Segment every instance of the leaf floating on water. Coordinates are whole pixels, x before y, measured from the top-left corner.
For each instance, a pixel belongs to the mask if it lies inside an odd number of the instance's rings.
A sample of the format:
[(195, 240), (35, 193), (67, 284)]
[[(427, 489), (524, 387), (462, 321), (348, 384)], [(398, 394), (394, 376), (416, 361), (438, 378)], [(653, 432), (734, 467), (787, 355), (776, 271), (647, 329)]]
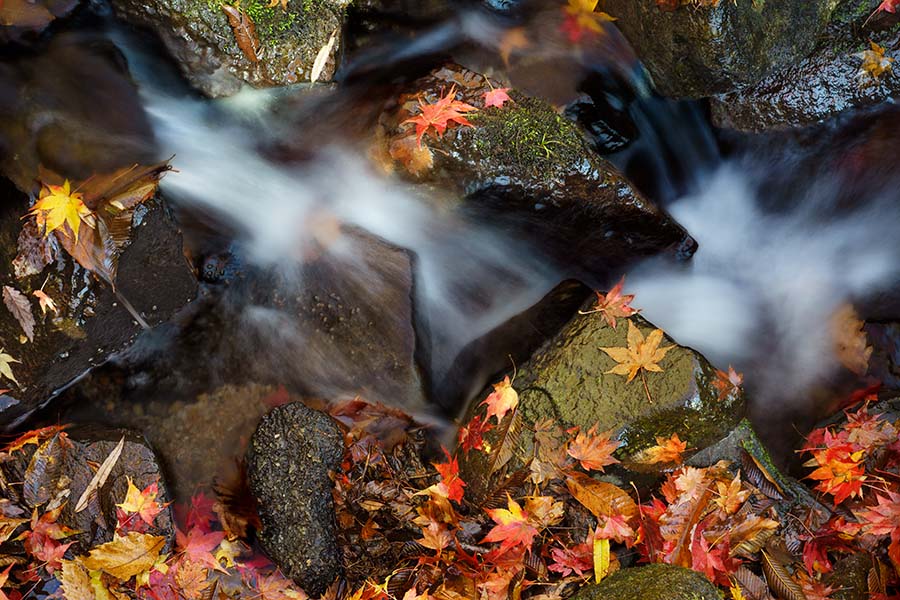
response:
[(235, 39), (238, 46), (247, 59), (254, 63), (259, 62), (258, 54), (260, 46), (255, 30), (255, 26), (249, 15), (236, 6), (227, 5), (223, 5), (222, 8), (234, 33)]
[(313, 63), (310, 76), (310, 83), (316, 83), (324, 71), (325, 67), (333, 49), (338, 35), (338, 31), (336, 28), (332, 33), (325, 45), (318, 51)]
[(125, 437), (123, 436), (118, 443), (103, 462), (85, 489), (78, 501), (75, 507), (75, 514), (87, 508), (90, 497), (93, 493), (104, 485), (112, 469), (118, 461), (124, 447)]
[(2, 294), (4, 303), (22, 328), (29, 341), (33, 341), (35, 322), (31, 309), (30, 303), (27, 297), (16, 289), (9, 286), (3, 286)]
[(894, 58), (885, 56), (885, 49), (874, 42), (870, 41), (870, 49), (852, 55), (862, 60), (857, 76), (860, 88), (876, 84), (885, 74), (892, 73), (892, 65)]

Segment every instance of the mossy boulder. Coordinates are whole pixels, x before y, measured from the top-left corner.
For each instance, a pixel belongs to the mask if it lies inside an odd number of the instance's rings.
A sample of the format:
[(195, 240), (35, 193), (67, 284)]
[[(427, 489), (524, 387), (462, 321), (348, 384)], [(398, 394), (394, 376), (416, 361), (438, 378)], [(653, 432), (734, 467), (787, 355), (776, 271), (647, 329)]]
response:
[[(738, 389), (721, 396), (713, 385), (717, 370), (701, 355), (692, 349), (678, 345), (665, 335), (660, 346), (674, 345), (658, 363), (663, 373), (645, 372), (628, 382), (627, 377), (609, 372), (617, 363), (600, 348), (607, 347), (627, 347), (627, 321), (620, 319), (616, 328), (610, 327), (598, 314), (576, 315), (557, 336), (550, 340), (519, 370), (515, 386), (520, 390), (521, 412), (529, 423), (550, 417), (567, 426), (591, 427), (596, 424), (600, 430), (615, 429), (624, 445), (619, 454), (626, 457), (653, 445), (657, 436), (668, 437), (675, 433), (692, 448), (702, 449), (718, 441), (728, 434), (745, 413), (745, 398)], [(633, 317), (636, 326), (645, 336), (655, 329), (653, 325), (639, 317)], [(590, 309), (590, 301), (583, 308)]]
[(758, 131), (815, 123), (847, 109), (874, 105), (896, 97), (900, 89), (900, 76), (889, 71), (877, 79), (859, 75), (862, 58), (858, 54), (870, 49), (870, 40), (884, 48), (886, 58), (898, 58), (900, 54), (895, 49), (900, 41), (900, 18), (886, 13), (880, 14), (869, 22), (866, 28), (861, 27), (878, 5), (877, 0), (860, 0), (844, 2), (810, 56), (789, 63), (752, 86), (713, 99), (711, 104), (713, 120), (717, 126), (746, 131)]
[(624, 569), (610, 575), (599, 584), (586, 586), (573, 596), (573, 600), (719, 600), (724, 597), (703, 575), (685, 568), (662, 564), (653, 564), (645, 566)]
[[(435, 191), (440, 203), (474, 221), (495, 224), (521, 238), (538, 241), (540, 248), (573, 276), (588, 274), (582, 280), (600, 279), (639, 258), (665, 251), (692, 253), (695, 243), (679, 225), (641, 196), (619, 176), (614, 167), (592, 150), (577, 127), (544, 101), (510, 90), (511, 100), (498, 107), (485, 108), (485, 93), (502, 85), (459, 66), (449, 65), (413, 83), (400, 102), (382, 115), (377, 147), (389, 169)], [(451, 125), (441, 137), (427, 131), (418, 146), (414, 123), (403, 122), (419, 114), (419, 102), (434, 103), (453, 89), (457, 100), (479, 109), (465, 114), (472, 127)]]
[(728, 92), (756, 82), (774, 70), (788, 65), (804, 57), (814, 48), (817, 37), (825, 27), (839, 0), (809, 0), (801, 2), (754, 0), (723, 0), (715, 6), (684, 6), (672, 11), (661, 10), (657, 0), (607, 0), (604, 10), (617, 18), (616, 22), (651, 73), (660, 91), (667, 95), (682, 97), (699, 97)]
[[(256, 87), (268, 87), (309, 81), (315, 59), (320, 50), (336, 35), (330, 50), (328, 62), (319, 80), (329, 81), (336, 67), (335, 57), (341, 45), (340, 36), (348, 0), (289, 0), (284, 8), (280, 5), (271, 6), (267, 0), (245, 0), (239, 3), (226, 0), (114, 0), (113, 5), (118, 16), (132, 23), (149, 28), (158, 34), (190, 83), (206, 95), (216, 97), (232, 95), (246, 82)], [(240, 47), (223, 9), (227, 5), (237, 5), (253, 21), (259, 45), (255, 58), (247, 55)]]

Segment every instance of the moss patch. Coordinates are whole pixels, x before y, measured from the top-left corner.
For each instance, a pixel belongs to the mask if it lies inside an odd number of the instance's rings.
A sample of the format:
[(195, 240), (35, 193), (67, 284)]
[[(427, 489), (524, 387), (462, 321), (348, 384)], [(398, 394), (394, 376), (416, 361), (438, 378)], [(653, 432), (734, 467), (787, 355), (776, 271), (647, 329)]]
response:
[[(291, 33), (298, 21), (298, 17), (311, 11), (318, 5), (320, 0), (290, 0), (287, 10), (283, 10), (280, 4), (270, 7), (268, 0), (242, 0), (239, 7), (246, 12), (253, 21), (261, 43), (273, 45), (284, 39)], [(212, 11), (220, 11), (223, 5), (235, 4), (235, 2), (223, 0), (200, 0)]]

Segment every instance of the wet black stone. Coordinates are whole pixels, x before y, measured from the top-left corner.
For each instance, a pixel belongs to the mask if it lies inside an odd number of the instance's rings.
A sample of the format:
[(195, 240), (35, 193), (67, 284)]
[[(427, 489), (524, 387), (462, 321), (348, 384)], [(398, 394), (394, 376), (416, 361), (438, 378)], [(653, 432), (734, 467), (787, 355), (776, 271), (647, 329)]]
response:
[(248, 476), (251, 491), (258, 500), (262, 528), (259, 541), (267, 554), (311, 596), (318, 598), (342, 571), (341, 553), (336, 540), (334, 510), (328, 471), (338, 467), (343, 454), (343, 439), (339, 428), (327, 415), (311, 409), (300, 403), (292, 403), (278, 407), (264, 417), (252, 438), (247, 455)]

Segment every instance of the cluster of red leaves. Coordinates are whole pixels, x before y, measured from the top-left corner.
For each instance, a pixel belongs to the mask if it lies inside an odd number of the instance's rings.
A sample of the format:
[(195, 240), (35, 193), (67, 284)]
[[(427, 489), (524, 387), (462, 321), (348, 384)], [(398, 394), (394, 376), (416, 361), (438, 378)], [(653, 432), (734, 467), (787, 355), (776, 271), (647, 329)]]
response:
[(832, 557), (836, 554), (862, 552), (877, 557), (882, 551), (894, 568), (893, 576), (873, 578), (882, 582), (881, 589), (870, 590), (874, 593), (884, 593), (884, 588), (900, 576), (900, 435), (896, 422), (891, 422), (881, 414), (872, 414), (868, 402), (853, 412), (847, 411), (846, 420), (840, 424), (814, 430), (808, 437), (803, 451), (813, 456), (805, 465), (814, 469), (808, 476), (817, 482), (815, 489), (831, 496), (835, 507), (841, 506), (840, 514), (832, 517), (823, 525), (806, 537), (803, 554), (805, 564), (810, 576), (833, 571)]
[[(159, 501), (159, 483), (154, 481), (140, 490), (129, 478), (125, 496), (115, 506), (117, 522), (112, 539), (94, 547), (76, 551), (75, 536), (80, 533), (59, 522), (67, 509), (69, 490), (61, 490), (48, 501), (34, 506), (30, 516), (19, 503), (25, 501), (18, 495), (4, 493), (0, 501), (0, 558), (7, 566), (0, 576), (0, 600), (18, 600), (32, 596), (38, 588), (67, 600), (93, 600), (97, 598), (137, 598), (141, 600), (176, 600), (205, 597), (230, 598), (253, 598), (263, 600), (305, 599), (306, 595), (291, 582), (285, 579), (270, 562), (244, 542), (235, 538), (222, 523), (223, 505), (200, 492), (193, 497), (189, 506), (177, 507), (182, 527), (177, 529), (174, 548), (166, 552), (167, 541), (155, 523), (168, 505)], [(54, 455), (49, 452), (56, 444), (69, 444), (63, 426), (52, 426), (25, 433), (5, 446), (1, 457), (10, 461), (16, 453), (33, 452), (29, 461), (29, 470), (53, 468)], [(29, 498), (39, 497), (37, 489), (29, 493)]]

